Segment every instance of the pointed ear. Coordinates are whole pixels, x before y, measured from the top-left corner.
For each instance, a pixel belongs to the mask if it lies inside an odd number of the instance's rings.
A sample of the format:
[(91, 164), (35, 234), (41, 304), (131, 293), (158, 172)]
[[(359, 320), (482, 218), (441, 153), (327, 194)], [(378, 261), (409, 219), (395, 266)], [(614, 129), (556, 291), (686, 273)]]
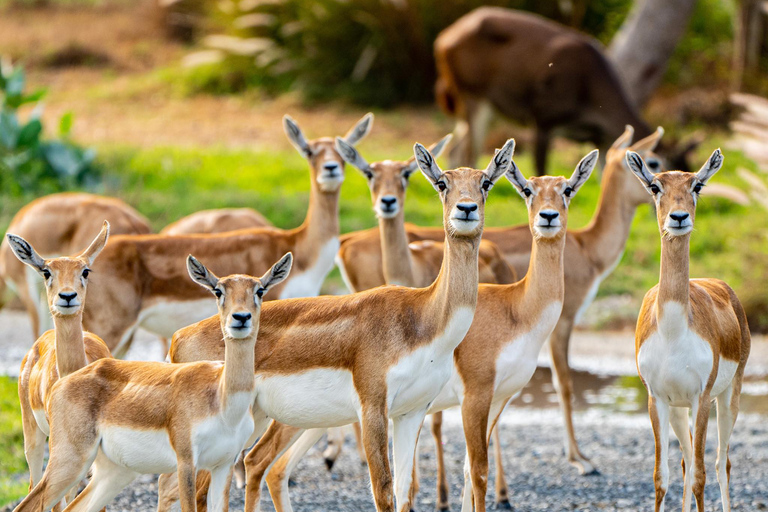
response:
[(611, 146), (612, 149), (626, 149), (631, 145), (634, 133), (634, 128), (630, 125), (626, 125), (625, 130), (614, 142)]
[(351, 145), (355, 145), (368, 135), (372, 127), (374, 118), (373, 113), (367, 113), (343, 138)]
[(79, 255), (88, 261), (88, 265), (92, 265), (95, 259), (105, 246), (108, 240), (110, 229), (109, 222), (105, 220), (100, 232), (87, 249)]
[(582, 158), (575, 168), (574, 172), (568, 181), (568, 186), (573, 191), (568, 197), (572, 197), (574, 193), (578, 191), (591, 175), (597, 163), (599, 155), (599, 150), (592, 150), (589, 154)]
[(437, 191), (442, 192), (437, 185), (437, 182), (442, 178), (443, 173), (437, 165), (432, 155), (423, 145), (416, 143), (414, 146), (414, 156), (419, 168)]
[(708, 160), (696, 174), (697, 179), (705, 184), (715, 173), (719, 171), (723, 164), (724, 157), (720, 149), (718, 148), (711, 155)]
[(292, 144), (305, 158), (311, 156), (311, 151), (308, 143), (297, 123), (289, 116), (285, 115), (283, 118), (283, 124), (284, 130), (289, 140)]
[(271, 269), (264, 274), (260, 279), (262, 288), (266, 291), (275, 286), (286, 279), (288, 276), (292, 267), (293, 259), (292, 253), (288, 251), (278, 262), (273, 265)]
[(503, 175), (507, 172), (511, 165), (515, 147), (515, 139), (508, 139), (502, 148), (496, 152), (493, 158), (484, 172), (487, 175), (488, 179), (494, 183)]
[(637, 153), (631, 150), (626, 152), (626, 161), (629, 168), (638, 178), (648, 190), (655, 176), (651, 173), (641, 156)]
[(641, 154), (642, 155), (646, 155), (647, 153), (655, 150), (665, 133), (663, 127), (659, 126), (655, 132), (632, 145), (632, 150)]
[(514, 161), (511, 161), (509, 168), (505, 174), (507, 178), (513, 185), (519, 194), (526, 200), (528, 196), (523, 191), (527, 186), (527, 180), (521, 172), (517, 166)]
[(190, 254), (187, 259), (187, 267), (189, 274), (193, 281), (194, 281), (205, 288), (212, 290), (218, 285), (219, 279), (194, 257)]
[[(429, 147), (429, 152), (432, 154), (434, 158), (438, 158), (444, 150), (447, 145), (452, 139), (453, 135), (452, 134), (448, 134), (440, 140)], [(408, 160), (407, 165), (403, 170), (401, 174), (407, 179), (419, 167), (414, 156)]]
[(7, 240), (13, 252), (19, 260), (33, 268), (38, 272), (42, 272), (45, 264), (44, 261), (27, 241), (17, 235), (7, 234)]
[(335, 144), (337, 151), (346, 162), (359, 170), (369, 179), (373, 176), (368, 163), (353, 146), (341, 137), (336, 137)]

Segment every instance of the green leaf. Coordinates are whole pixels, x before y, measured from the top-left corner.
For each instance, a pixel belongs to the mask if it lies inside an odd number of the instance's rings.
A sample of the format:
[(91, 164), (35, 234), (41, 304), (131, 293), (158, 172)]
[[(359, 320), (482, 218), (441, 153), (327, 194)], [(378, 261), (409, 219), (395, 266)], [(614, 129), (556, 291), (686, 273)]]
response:
[(2, 110), (0, 113), (0, 143), (8, 149), (15, 149), (19, 134), (18, 121), (15, 114), (11, 111), (7, 110)]
[(39, 137), (42, 131), (42, 124), (39, 119), (33, 119), (24, 126), (21, 129), (18, 134), (17, 147), (25, 147), (34, 145), (39, 142)]
[(22, 96), (25, 80), (23, 69), (17, 68), (7, 79), (5, 86), (5, 94), (8, 96)]
[(22, 104), (31, 103), (36, 102), (42, 99), (47, 93), (47, 89), (41, 88), (28, 95), (24, 96), (22, 99)]
[(62, 115), (59, 124), (59, 132), (62, 137), (66, 137), (70, 134), (73, 123), (73, 112), (69, 111)]
[(73, 149), (58, 141), (46, 143), (42, 147), (43, 155), (56, 174), (60, 176), (76, 176), (80, 169), (81, 162)]

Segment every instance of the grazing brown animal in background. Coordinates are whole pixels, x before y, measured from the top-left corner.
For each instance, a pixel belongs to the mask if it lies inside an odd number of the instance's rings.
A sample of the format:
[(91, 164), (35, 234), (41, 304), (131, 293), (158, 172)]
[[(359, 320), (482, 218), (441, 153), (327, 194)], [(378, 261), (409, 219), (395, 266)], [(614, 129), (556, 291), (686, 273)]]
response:
[(272, 224), (265, 217), (255, 210), (250, 208), (224, 208), (206, 210), (195, 212), (172, 223), (161, 230), (159, 234), (173, 235), (218, 233), (258, 227), (272, 227)]
[[(148, 220), (130, 206), (118, 199), (83, 193), (59, 193), (42, 197), (29, 203), (14, 216), (7, 231), (23, 238), (45, 257), (53, 257), (74, 253), (87, 245), (105, 220), (109, 222), (111, 234), (147, 234), (152, 232)], [(42, 281), (15, 257), (7, 241), (3, 240), (0, 246), (0, 299), (7, 283), (19, 297), (30, 318), (33, 334), (36, 338), (51, 327), (50, 316), (44, 298), (45, 292)]]
[(96, 360), (111, 357), (109, 350), (104, 342), (96, 335), (83, 331), (82, 318), (90, 267), (107, 242), (110, 226), (108, 222), (104, 222), (101, 231), (86, 249), (74, 256), (43, 259), (27, 240), (13, 234), (7, 234), (7, 244), (17, 258), (42, 276), (47, 291), (47, 303), (53, 318), (54, 328), (42, 334), (23, 358), (19, 375), (18, 388), (21, 410), (25, 457), (30, 471), (30, 492), (42, 477), (46, 437), (51, 433), (46, 408), (53, 386), (59, 380)]
[[(655, 440), (655, 511), (663, 512), (669, 477), (668, 452), (670, 423), (681, 447), (684, 479), (683, 512), (691, 509), (691, 493), (696, 498), (698, 512), (705, 511), (704, 492), (706, 477), (704, 462), (707, 427), (712, 400), (716, 400), (718, 439), (716, 474), (720, 487), (723, 512), (730, 512), (729, 483), (730, 476), (729, 441), (738, 413), (743, 376), (750, 350), (751, 338), (744, 309), (733, 290), (723, 281), (711, 278), (689, 279), (689, 246), (699, 194), (708, 181), (722, 166), (723, 156), (718, 148), (696, 174), (673, 171), (653, 174), (639, 154), (627, 152), (628, 165), (655, 201), (661, 240), (661, 263), (659, 283), (645, 295), (638, 319), (635, 337), (637, 369), (649, 395), (649, 412)], [(689, 427), (689, 408), (693, 424)]]

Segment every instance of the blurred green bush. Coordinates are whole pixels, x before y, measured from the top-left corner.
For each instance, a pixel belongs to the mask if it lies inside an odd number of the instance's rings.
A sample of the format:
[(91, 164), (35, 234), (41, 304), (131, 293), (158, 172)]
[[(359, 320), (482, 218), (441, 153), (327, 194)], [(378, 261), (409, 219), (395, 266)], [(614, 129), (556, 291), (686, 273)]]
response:
[[(25, 76), (22, 67), (14, 68), (8, 64), (1, 64), (0, 69), (0, 172), (0, 185), (3, 195), (18, 196), (32, 193), (40, 195), (96, 183), (99, 171), (94, 164), (95, 150), (79, 147), (69, 139), (73, 118), (71, 112), (63, 115), (59, 123), (59, 139), (44, 139), (41, 101), (46, 91), (42, 89), (25, 94)], [(21, 120), (19, 114), (20, 106), (35, 104), (26, 121)]]

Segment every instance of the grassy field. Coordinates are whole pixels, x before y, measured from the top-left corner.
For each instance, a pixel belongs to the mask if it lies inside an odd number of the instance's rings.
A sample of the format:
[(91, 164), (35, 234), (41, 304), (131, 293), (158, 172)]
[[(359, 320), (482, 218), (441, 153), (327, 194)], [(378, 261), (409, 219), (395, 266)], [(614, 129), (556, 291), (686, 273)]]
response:
[(16, 380), (0, 376), (0, 507), (7, 503), (25, 495), (28, 488), (28, 482), (26, 474), (26, 464), (23, 451), (23, 439)]

